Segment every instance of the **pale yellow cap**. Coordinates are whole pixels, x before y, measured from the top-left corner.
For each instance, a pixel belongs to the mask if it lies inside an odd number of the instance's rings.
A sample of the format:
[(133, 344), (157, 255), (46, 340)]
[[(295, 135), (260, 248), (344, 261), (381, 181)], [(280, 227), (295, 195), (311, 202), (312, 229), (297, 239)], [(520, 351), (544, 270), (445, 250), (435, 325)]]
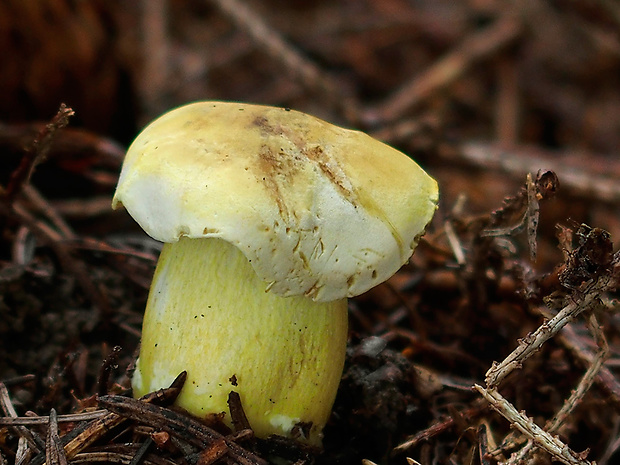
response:
[(123, 205), (148, 234), (159, 241), (174, 242), (182, 236), (193, 238), (220, 237), (241, 249), (270, 291), (284, 296), (304, 294), (317, 301), (329, 301), (360, 294), (389, 278), (408, 260), (435, 211), (438, 198), (438, 184), (406, 155), (360, 132), (341, 128), (306, 114), (281, 108), (226, 102), (200, 102), (178, 108), (160, 117), (144, 129), (128, 150), (113, 201), (113, 209)]

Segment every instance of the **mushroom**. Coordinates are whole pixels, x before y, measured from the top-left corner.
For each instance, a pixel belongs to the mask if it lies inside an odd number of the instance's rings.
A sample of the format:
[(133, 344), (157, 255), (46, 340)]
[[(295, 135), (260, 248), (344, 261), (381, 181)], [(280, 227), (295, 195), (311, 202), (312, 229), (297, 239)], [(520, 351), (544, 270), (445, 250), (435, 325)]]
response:
[(360, 132), (344, 129), (305, 114), (282, 108), (227, 102), (199, 102), (174, 109), (148, 125), (128, 149), (113, 202), (113, 209), (123, 206), (150, 236), (164, 243), (150, 290), (143, 325), (141, 348), (132, 383), (136, 397), (168, 385), (183, 370), (189, 375), (176, 404), (200, 417), (216, 413), (230, 426), (227, 401), (230, 391), (237, 391), (253, 432), (260, 438), (275, 434), (298, 438), (316, 446), (321, 444), (322, 430), (329, 417), (343, 369), (347, 336), (347, 297), (357, 296), (389, 278), (408, 260), (436, 209), (438, 191), (436, 182), (406, 155)]

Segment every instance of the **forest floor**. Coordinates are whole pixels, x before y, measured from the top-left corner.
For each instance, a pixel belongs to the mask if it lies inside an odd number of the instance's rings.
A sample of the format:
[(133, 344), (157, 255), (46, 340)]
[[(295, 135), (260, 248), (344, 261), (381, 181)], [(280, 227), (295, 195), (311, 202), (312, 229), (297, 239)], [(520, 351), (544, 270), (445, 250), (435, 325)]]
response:
[[(583, 2), (477, 0), (468, 2), (383, 0), (324, 1), (188, 0), (119, 1), (10, 0), (0, 3), (0, 52), (4, 58), (0, 79), (0, 403), (0, 464), (34, 465), (97, 462), (153, 465), (282, 462), (332, 464), (377, 464), (616, 463), (620, 456), (620, 319), (616, 313), (620, 258), (613, 245), (620, 237), (620, 9), (613, 1)], [(345, 370), (321, 452), (281, 438), (256, 440), (248, 430), (223, 432), (172, 407), (178, 385), (140, 402), (129, 397), (130, 373), (138, 350), (144, 305), (160, 246), (144, 234), (125, 212), (109, 208), (126, 148), (144, 125), (168, 109), (194, 100), (232, 100), (293, 108), (344, 126), (360, 129), (408, 154), (439, 181), (440, 207), (411, 261), (390, 280), (349, 302), (350, 334)]]

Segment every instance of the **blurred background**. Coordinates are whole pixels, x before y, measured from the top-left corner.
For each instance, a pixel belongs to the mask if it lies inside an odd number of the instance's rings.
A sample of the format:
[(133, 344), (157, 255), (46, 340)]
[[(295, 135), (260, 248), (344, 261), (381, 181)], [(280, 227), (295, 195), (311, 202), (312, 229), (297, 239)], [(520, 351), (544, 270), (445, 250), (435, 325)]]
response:
[(461, 2), (434, 0), (261, 1), (247, 0), (144, 0), (132, 2), (113, 0), (3, 0), (0, 4), (0, 89), (0, 142), (15, 146), (17, 125), (50, 120), (62, 101), (76, 111), (70, 125), (125, 147), (146, 123), (166, 110), (187, 102), (208, 99), (243, 101), (292, 107), (343, 125), (363, 129), (409, 153), (442, 180), (443, 202), (449, 205), (463, 192), (476, 204), (504, 197), (509, 182), (521, 183), (525, 174), (543, 168), (558, 169), (563, 193), (572, 197), (571, 217), (617, 230), (615, 208), (620, 196), (615, 180), (620, 170), (617, 154), (620, 142), (620, 6), (614, 1), (584, 2), (474, 0)]
[[(93, 390), (101, 362), (115, 344), (124, 345), (123, 368), (130, 364), (139, 336), (141, 315), (157, 252), (125, 212), (111, 212), (110, 203), (126, 147), (148, 122), (172, 108), (196, 100), (229, 100), (291, 107), (344, 126), (360, 129), (408, 153), (440, 182), (441, 205), (427, 236), (430, 244), (443, 235), (446, 221), (490, 212), (501, 207), (503, 199), (518, 192), (529, 173), (553, 169), (559, 178), (559, 194), (541, 205), (537, 273), (550, 272), (563, 260), (556, 236), (556, 223), (573, 226), (583, 222), (609, 230), (613, 239), (620, 236), (620, 3), (613, 0), (583, 1), (535, 0), (341, 0), (0, 0), (0, 184), (5, 189), (26, 154), (37, 150), (33, 142), (63, 103), (75, 110), (67, 128), (55, 132), (43, 163), (38, 164), (29, 185), (3, 210), (0, 254), (0, 381), (19, 377), (11, 391), (16, 406), (69, 411)], [(458, 395), (431, 399), (432, 391), (399, 397), (401, 411), (418, 411), (415, 428), (405, 430), (395, 423), (377, 457), (399, 440), (475, 399), (469, 388), (498, 356), (509, 353), (518, 339), (541, 323), (517, 294), (524, 282), (497, 272), (496, 287), (483, 310), (470, 303), (448, 246), (442, 251), (424, 246), (418, 264), (394, 281), (413, 291), (405, 298), (384, 286), (352, 304), (353, 328), (362, 336), (399, 332), (397, 348), (411, 361), (467, 378), (466, 383), (440, 378), (439, 387), (461, 386)], [(538, 371), (525, 375), (516, 391), (522, 404), (547, 418), (560, 401), (578, 380), (569, 351), (549, 349)], [(571, 438), (578, 448), (594, 447), (594, 457), (610, 459), (616, 449), (607, 443), (617, 437), (617, 417), (599, 397), (590, 399), (589, 410), (575, 420)], [(465, 436), (466, 422), (452, 439), (423, 457), (450, 457)], [(39, 376), (32, 386), (23, 382), (26, 372)], [(616, 318), (611, 336), (619, 338)], [(587, 412), (609, 414), (603, 420)], [(433, 271), (422, 281), (420, 270)]]

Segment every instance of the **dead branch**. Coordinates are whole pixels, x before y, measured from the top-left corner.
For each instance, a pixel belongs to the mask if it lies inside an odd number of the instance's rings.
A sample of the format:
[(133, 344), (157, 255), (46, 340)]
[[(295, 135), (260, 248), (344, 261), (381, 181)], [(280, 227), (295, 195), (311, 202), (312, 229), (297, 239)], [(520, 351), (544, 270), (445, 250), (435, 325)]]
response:
[(476, 62), (487, 58), (513, 42), (522, 33), (522, 27), (519, 19), (508, 13), (507, 15), (496, 20), (494, 24), (480, 31), (476, 31), (461, 41), (457, 47), (436, 62), (423, 72), (404, 85), (380, 104), (365, 111), (362, 116), (364, 121), (371, 125), (383, 125), (396, 121), (407, 112), (455, 81), (470, 69)]

